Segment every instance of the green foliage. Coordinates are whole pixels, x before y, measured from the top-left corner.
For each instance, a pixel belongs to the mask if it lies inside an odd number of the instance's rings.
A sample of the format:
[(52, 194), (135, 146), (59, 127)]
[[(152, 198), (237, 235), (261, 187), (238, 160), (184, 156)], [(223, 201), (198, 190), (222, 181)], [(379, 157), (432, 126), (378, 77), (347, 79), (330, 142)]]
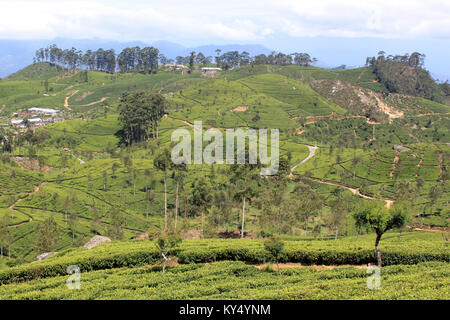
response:
[(38, 227), (36, 234), (36, 241), (35, 248), (38, 253), (48, 252), (55, 249), (60, 239), (59, 228), (54, 218), (50, 217), (43, 221)]
[(165, 231), (157, 230), (159, 231), (149, 231), (149, 240), (152, 241), (162, 257), (164, 262), (162, 271), (165, 272), (166, 265), (171, 255), (174, 254), (174, 248), (179, 245), (182, 241), (182, 239), (178, 233), (175, 230), (172, 229)]
[(329, 270), (317, 270), (313, 267), (285, 269), (281, 278), (273, 272), (268, 272), (240, 262), (229, 261), (210, 264), (195, 264), (170, 267), (162, 278), (159, 272), (160, 267), (124, 268), (112, 270), (104, 270), (82, 273), (81, 290), (69, 290), (66, 286), (66, 276), (1, 286), (0, 291), (0, 298), (4, 300), (13, 299), (96, 299), (100, 300), (139, 299), (202, 299), (206, 300), (243, 299), (287, 299), (291, 300), (306, 299), (393, 299), (448, 299), (448, 263), (429, 262), (411, 266), (390, 266), (383, 269), (381, 286), (379, 290), (367, 290), (367, 270), (348, 267)]
[[(66, 250), (43, 261), (18, 266), (0, 271), (0, 284), (4, 284), (65, 275), (68, 266), (73, 265), (79, 266), (82, 272), (97, 270), (141, 266), (161, 262), (161, 254), (150, 241), (113, 241), (89, 250), (82, 248)], [(372, 248), (373, 244), (373, 235), (360, 236), (359, 241), (352, 237), (337, 241), (331, 240), (285, 240), (283, 253), (280, 257), (280, 262), (286, 262), (319, 265), (359, 265), (372, 263), (376, 260), (376, 256)], [(238, 260), (250, 263), (265, 263), (274, 259), (264, 247), (264, 240), (216, 239), (207, 240), (186, 240), (172, 250), (173, 255), (177, 256), (179, 263), (183, 264), (212, 262), (226, 260)], [(423, 232), (412, 232), (403, 234), (403, 239), (399, 240), (397, 234), (390, 234), (386, 235), (383, 247), (384, 265), (411, 265), (427, 261), (440, 261), (447, 264), (450, 262), (450, 256), (444, 242), (439, 234)]]
[(35, 63), (24, 68), (15, 73), (12, 74), (6, 77), (4, 80), (12, 81), (16, 81), (27, 80), (27, 81), (34, 80), (47, 80), (58, 75), (67, 71), (65, 68), (58, 66), (53, 66), (49, 63), (45, 62), (38, 62), (40, 63)]
[(272, 259), (272, 261), (275, 261), (277, 265), (279, 275), (281, 276), (281, 273), (278, 262), (283, 255), (284, 244), (282, 240), (280, 238), (276, 237), (271, 237), (267, 239), (266, 239), (264, 243), (264, 247), (266, 251), (268, 251)]
[(384, 206), (380, 204), (375, 204), (372, 203), (368, 204), (364, 204), (354, 212), (353, 216), (355, 220), (355, 223), (358, 228), (365, 228), (369, 230), (374, 230), (378, 234), (382, 234), (391, 229), (395, 228), (399, 228), (403, 226), (405, 222), (405, 215), (403, 211), (397, 208), (390, 210)]
[(132, 94), (124, 93), (121, 98), (120, 107), (120, 113), (119, 120), (122, 126), (125, 142), (129, 145), (135, 142), (149, 139), (151, 134), (153, 138), (158, 138), (158, 124), (165, 112), (166, 105), (165, 98), (159, 94), (149, 94), (142, 91), (138, 91)]
[(373, 58), (371, 59), (371, 63), (374, 72), (380, 81), (386, 88), (389, 92), (409, 94), (415, 96), (420, 96), (435, 101), (442, 102), (443, 100), (442, 94), (439, 87), (431, 77), (428, 71), (422, 68), (423, 66), (424, 55), (415, 52), (409, 56), (407, 55), (403, 57), (399, 56), (394, 57), (390, 56), (385, 58), (383, 54), (380, 54), (377, 59)]

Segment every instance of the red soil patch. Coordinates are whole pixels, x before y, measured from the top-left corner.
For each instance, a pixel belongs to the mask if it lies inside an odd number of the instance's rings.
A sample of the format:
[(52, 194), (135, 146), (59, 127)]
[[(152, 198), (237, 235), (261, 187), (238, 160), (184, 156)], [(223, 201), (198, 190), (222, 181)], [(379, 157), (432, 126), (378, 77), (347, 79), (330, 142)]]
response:
[(239, 106), (231, 110), (233, 112), (244, 112), (248, 110), (248, 107), (244, 106)]

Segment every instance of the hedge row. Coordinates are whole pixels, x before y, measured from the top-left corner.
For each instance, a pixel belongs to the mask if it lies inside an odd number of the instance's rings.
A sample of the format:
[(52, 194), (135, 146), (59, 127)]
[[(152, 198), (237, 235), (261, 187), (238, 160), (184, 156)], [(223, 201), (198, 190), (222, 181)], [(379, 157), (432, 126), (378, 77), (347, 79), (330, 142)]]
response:
[(15, 299), (23, 300), (28, 299), (73, 299), (80, 300), (103, 299), (217, 299), (221, 300), (232, 299), (382, 299), (448, 299), (450, 294), (448, 288), (450, 284), (448, 264), (441, 262), (428, 262), (415, 265), (401, 265), (384, 267), (381, 273), (381, 289), (371, 290), (367, 288), (368, 273), (366, 269), (347, 267), (319, 270), (313, 267), (282, 269), (282, 277), (279, 277), (277, 271), (268, 268), (261, 270), (242, 262), (226, 262), (191, 264), (169, 267), (164, 275), (160, 272), (161, 267), (122, 268), (110, 270), (101, 270), (83, 273), (81, 277), (81, 290), (69, 290), (66, 285), (67, 276), (63, 276), (0, 286), (0, 300)]
[[(129, 241), (127, 242), (111, 242), (90, 250), (82, 248), (60, 253), (43, 261), (10, 268), (0, 271), (0, 285), (10, 283), (57, 276), (62, 275), (67, 275), (67, 267), (71, 265), (77, 265), (82, 272), (97, 270), (139, 266), (160, 263), (162, 259), (150, 241)], [(280, 262), (295, 262), (310, 265), (340, 265), (349, 264), (358, 265), (372, 263), (376, 261), (375, 253), (370, 242), (359, 242), (333, 241), (286, 241), (285, 250)], [(264, 263), (271, 260), (264, 248), (262, 240), (223, 240), (209, 239), (207, 240), (185, 241), (174, 252), (180, 264), (211, 262), (228, 260), (252, 263)], [(435, 261), (450, 262), (450, 252), (448, 244), (429, 241), (406, 241), (398, 243), (391, 243), (382, 249), (383, 265), (409, 265), (427, 261)]]

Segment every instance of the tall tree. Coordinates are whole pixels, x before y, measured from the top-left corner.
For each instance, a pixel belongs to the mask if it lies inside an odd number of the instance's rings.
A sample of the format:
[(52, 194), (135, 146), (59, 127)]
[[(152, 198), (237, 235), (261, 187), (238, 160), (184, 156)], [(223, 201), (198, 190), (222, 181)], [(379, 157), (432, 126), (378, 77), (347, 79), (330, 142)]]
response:
[(125, 224), (125, 220), (122, 213), (120, 209), (116, 207), (114, 207), (110, 209), (109, 213), (109, 217), (111, 222), (108, 229), (108, 234), (111, 239), (115, 240), (119, 240), (123, 239), (124, 233), (123, 228)]
[(323, 196), (319, 194), (308, 185), (301, 183), (295, 187), (294, 192), (294, 198), (297, 202), (295, 213), (299, 219), (304, 220), (305, 224), (305, 232), (308, 233), (308, 229), (309, 223), (311, 218), (316, 216), (318, 212), (322, 207), (323, 203)]
[(164, 148), (156, 157), (154, 160), (154, 167), (163, 173), (164, 183), (164, 230), (168, 230), (168, 223), (167, 202), (167, 173), (171, 166), (172, 161), (171, 160), (171, 156), (170, 151), (166, 148)]
[[(236, 193), (236, 197), (240, 197), (242, 200), (241, 233), (241, 238), (244, 238), (245, 230), (245, 222), (246, 202), (251, 199), (254, 195), (255, 189), (255, 185), (259, 177), (258, 164), (252, 164), (246, 163), (244, 164), (233, 164), (230, 168), (230, 172), (231, 176), (230, 181), (235, 184), (237, 192)], [(248, 159), (248, 157), (245, 158)]]
[(204, 220), (205, 214), (208, 210), (212, 203), (212, 192), (211, 194), (212, 187), (207, 179), (203, 175), (198, 177), (193, 181), (192, 186), (192, 202), (196, 207), (200, 209), (201, 213), (201, 230), (203, 236), (204, 228)]
[(3, 257), (4, 253), (3, 249), (9, 248), (8, 249), (8, 254), (9, 258), (11, 256), (11, 252), (10, 248), (13, 238), (9, 228), (11, 221), (10, 215), (8, 213), (4, 215), (0, 221), (0, 257)]
[(36, 251), (39, 253), (48, 252), (55, 249), (58, 244), (60, 240), (60, 231), (55, 219), (51, 216), (39, 224), (37, 228), (35, 244)]
[(346, 218), (348, 213), (348, 206), (346, 202), (346, 201), (340, 193), (339, 196), (335, 199), (331, 201), (330, 208), (331, 206), (330, 214), (328, 217), (327, 222), (329, 227), (335, 230), (335, 240), (337, 240), (339, 234), (339, 230), (342, 226), (345, 221)]
[(183, 187), (183, 183), (185, 178), (187, 169), (185, 164), (184, 163), (180, 164), (177, 165), (172, 162), (170, 167), (174, 170), (174, 174), (173, 176), (175, 183), (176, 181), (175, 202), (175, 222), (174, 227), (175, 231), (177, 229), (177, 225), (179, 212), (179, 195), (180, 187), (182, 188)]
[(75, 241), (75, 232), (78, 225), (78, 218), (77, 214), (75, 210), (72, 210), (69, 216), (69, 226), (71, 231), (72, 237), (72, 245), (74, 245)]

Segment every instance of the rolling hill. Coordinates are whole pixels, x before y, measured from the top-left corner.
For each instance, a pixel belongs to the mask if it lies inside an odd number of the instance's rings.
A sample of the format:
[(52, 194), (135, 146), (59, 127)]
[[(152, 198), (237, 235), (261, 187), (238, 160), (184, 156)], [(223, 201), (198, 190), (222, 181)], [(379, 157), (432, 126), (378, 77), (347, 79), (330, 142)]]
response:
[[(390, 207), (403, 200), (401, 190), (415, 189), (408, 208), (408, 229), (449, 230), (450, 217), (448, 179), (450, 160), (450, 106), (414, 96), (388, 92), (376, 79), (370, 68), (331, 70), (314, 67), (261, 65), (247, 66), (206, 76), (198, 69), (190, 73), (165, 67), (153, 75), (137, 73), (111, 74), (93, 71), (64, 69), (38, 62), (0, 81), (0, 129), (16, 136), (13, 150), (2, 153), (0, 164), (0, 217), (9, 216), (11, 265), (34, 261), (38, 252), (35, 246), (39, 225), (51, 216), (59, 227), (59, 243), (53, 248), (58, 254), (42, 262), (10, 268), (0, 264), (0, 297), (52, 298), (61, 293), (66, 298), (99, 298), (130, 297), (129, 289), (135, 290), (133, 297), (161, 297), (138, 284), (127, 289), (122, 285), (138, 274), (158, 287), (162, 284), (152, 277), (159, 269), (142, 266), (156, 263), (156, 258), (143, 253), (152, 243), (130, 240), (164, 224), (164, 174), (154, 166), (154, 160), (162, 147), (172, 147), (171, 134), (177, 127), (192, 130), (193, 121), (202, 120), (204, 128), (280, 128), (280, 157), (287, 159), (289, 176), (285, 193), (292, 198), (297, 185), (306, 185), (323, 198), (323, 205), (314, 218), (279, 227), (289, 245), (312, 243), (318, 251), (296, 248), (284, 262), (335, 265), (366, 264), (372, 261), (372, 234), (365, 234), (357, 253), (349, 253), (352, 241), (365, 231), (356, 229), (350, 213), (340, 228), (338, 241), (332, 240), (335, 230), (329, 227), (328, 219), (336, 199), (344, 199), (350, 210), (365, 202), (381, 202)], [(244, 298), (253, 297), (274, 298), (278, 291), (269, 294), (251, 288), (260, 284), (264, 288), (272, 288), (275, 274), (238, 263), (221, 262), (207, 267), (204, 262), (231, 260), (262, 263), (268, 260), (259, 256), (261, 240), (240, 240), (241, 254), (227, 247), (230, 240), (216, 239), (232, 231), (239, 232), (241, 205), (240, 200), (230, 199), (228, 223), (223, 222), (221, 213), (228, 209), (216, 205), (211, 208), (205, 222), (191, 200), (193, 186), (200, 176), (207, 177), (213, 191), (228, 190), (232, 173), (226, 165), (188, 165), (180, 191), (175, 174), (171, 170), (166, 177), (170, 226), (175, 224), (175, 207), (179, 208), (180, 228), (185, 239), (200, 239), (199, 230), (206, 224), (203, 237), (210, 240), (185, 240), (177, 264), (169, 269), (170, 286), (181, 281), (185, 287), (184, 293), (170, 298)], [(400, 268), (416, 287), (421, 285), (416, 273), (431, 264), (444, 279), (449, 257), (440, 232), (413, 231), (406, 233), (404, 242), (393, 232), (386, 247), (387, 271), (392, 282), (386, 290), (393, 298), (400, 287), (396, 274)], [(159, 138), (126, 146), (120, 140), (119, 100), (123, 93), (138, 90), (160, 93), (167, 99), (168, 111), (159, 126)], [(342, 276), (346, 291), (340, 297), (348, 297), (355, 282), (360, 282), (365, 271), (352, 268), (316, 272), (312, 267), (303, 272), (298, 269), (286, 270), (286, 287), (282, 297), (297, 298), (289, 284), (300, 280), (313, 282), (322, 277), (335, 281), (326, 283), (324, 288), (305, 298), (334, 297), (321, 295)], [(123, 291), (86, 291), (64, 295), (59, 283), (66, 267), (76, 261), (94, 282), (107, 276), (114, 277)], [(276, 231), (263, 224), (264, 204), (260, 200), (268, 189), (276, 187), (260, 180), (248, 205), (245, 228), (248, 239)], [(32, 107), (55, 108), (65, 120), (28, 130), (10, 129), (9, 123)], [(187, 277), (203, 276), (212, 281), (232, 269), (236, 279), (249, 275), (246, 291), (239, 295), (229, 279), (207, 291), (194, 293)], [(123, 231), (122, 241), (114, 241), (104, 247), (113, 250), (110, 256), (98, 248), (98, 261), (92, 262), (86, 250), (80, 247), (95, 234), (110, 235), (116, 226)], [(423, 289), (424, 297), (437, 298), (431, 289)], [(412, 291), (404, 289), (398, 297), (413, 297)], [(360, 295), (364, 298), (387, 297), (371, 293)], [(21, 281), (38, 273), (37, 279), (29, 283)], [(51, 287), (55, 284), (56, 290), (39, 291), (40, 286)], [(417, 250), (412, 253), (407, 241), (413, 241)], [(342, 260), (332, 260), (336, 249)], [(114, 209), (119, 211), (121, 219), (117, 222)], [(219, 254), (214, 259), (205, 258), (213, 253)], [(441, 290), (440, 284), (433, 282), (434, 289)], [(322, 252), (318, 259), (313, 252)], [(218, 253), (224, 246), (226, 253)]]

